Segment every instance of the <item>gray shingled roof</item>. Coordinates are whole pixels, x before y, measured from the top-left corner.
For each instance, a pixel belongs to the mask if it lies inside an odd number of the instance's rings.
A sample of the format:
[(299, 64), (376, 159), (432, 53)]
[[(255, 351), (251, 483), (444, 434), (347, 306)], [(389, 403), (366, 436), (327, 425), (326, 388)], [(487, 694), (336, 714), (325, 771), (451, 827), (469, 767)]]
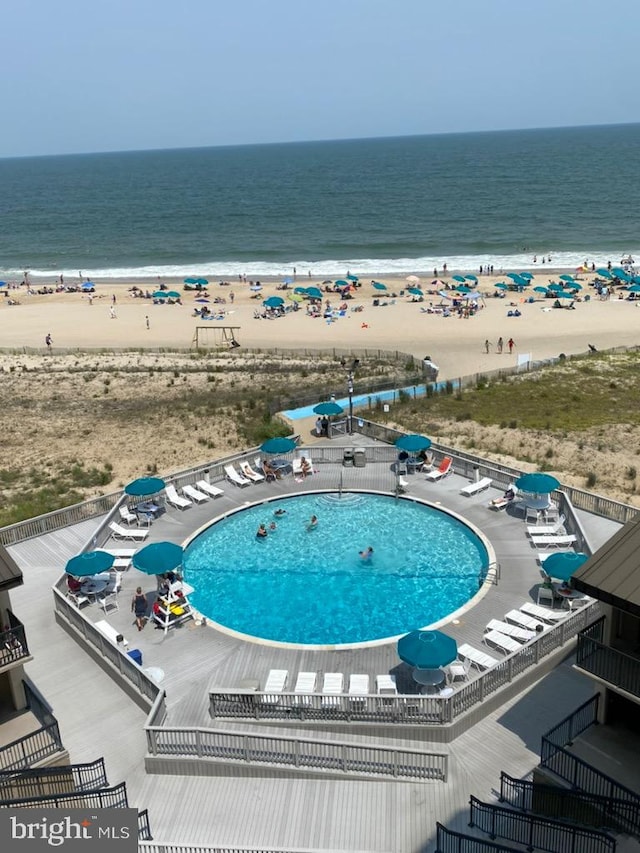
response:
[(0, 544), (0, 589), (7, 590), (22, 585), (23, 581), (23, 577), (22, 572), (13, 558), (9, 554), (4, 546)]

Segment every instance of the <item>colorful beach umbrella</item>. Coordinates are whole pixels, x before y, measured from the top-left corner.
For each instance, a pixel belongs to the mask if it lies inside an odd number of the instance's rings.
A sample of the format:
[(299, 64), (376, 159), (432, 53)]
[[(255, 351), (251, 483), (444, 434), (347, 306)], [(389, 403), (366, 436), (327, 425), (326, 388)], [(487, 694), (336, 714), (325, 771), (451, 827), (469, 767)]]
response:
[(383, 283), (375, 281), (373, 281), (372, 284), (373, 288), (377, 290), (386, 290), (387, 286)]
[(611, 279), (612, 275), (610, 271), (606, 268), (600, 268), (595, 271), (597, 275), (606, 279)]
[(332, 401), (328, 401), (319, 404), (313, 408), (313, 412), (319, 415), (330, 416), (342, 414), (345, 410), (340, 405)]
[(285, 437), (275, 437), (266, 440), (260, 447), (260, 449), (263, 453), (270, 454), (281, 454), (293, 451), (297, 447), (295, 440)]
[(563, 281), (571, 282), (575, 281), (573, 275), (567, 274), (563, 274), (559, 276), (559, 279)]
[(471, 281), (475, 283), (479, 282), (478, 281), (478, 279), (474, 274), (470, 274), (466, 276), (465, 275), (465, 280)]
[(335, 281), (335, 285), (337, 285), (340, 287), (348, 287), (350, 283), (349, 281), (342, 279)]
[(76, 577), (90, 576), (110, 569), (114, 563), (115, 557), (105, 551), (99, 550), (85, 552), (70, 559), (65, 566), (65, 571), (70, 574)]
[(166, 541), (148, 544), (132, 556), (132, 565), (138, 570), (150, 575), (160, 575), (177, 569), (181, 566), (183, 558), (183, 551), (182, 546)]
[(422, 290), (419, 288), (413, 287), (409, 287), (408, 289), (407, 287), (407, 292), (413, 295), (422, 296), (424, 295)]
[(542, 286), (535, 286), (533, 289), (534, 292), (545, 294), (548, 292), (548, 289)]
[(166, 291), (158, 290), (153, 293), (152, 296), (155, 299), (164, 299), (168, 297), (168, 292)]
[(573, 575), (588, 559), (588, 555), (580, 552), (558, 552), (551, 555), (544, 560), (543, 568), (547, 575), (558, 580), (564, 581), (568, 581)]
[(419, 452), (428, 449), (432, 443), (428, 437), (417, 434), (411, 434), (407, 435), (403, 435), (395, 441), (395, 446), (400, 449), (409, 452)]
[(167, 291), (166, 294), (167, 298), (178, 299), (182, 296), (179, 292), (175, 291)]
[(450, 663), (457, 658), (457, 645), (454, 639), (439, 631), (413, 631), (399, 640), (397, 645), (398, 657), (411, 666), (421, 669), (435, 669)]
[(308, 287), (305, 292), (309, 298), (318, 299), (322, 299), (322, 292), (316, 287)]
[(420, 279), (418, 276), (414, 275), (410, 275), (406, 277), (405, 281), (410, 284), (414, 284), (416, 285), (420, 284)]
[(461, 275), (455, 275), (451, 278), (456, 281), (462, 283), (466, 282), (465, 281), (465, 277)]
[(165, 481), (157, 477), (141, 477), (127, 484), (124, 488), (124, 492), (128, 495), (138, 497), (144, 497), (156, 494), (165, 488)]
[(537, 494), (548, 494), (560, 487), (560, 483), (554, 476), (541, 472), (534, 472), (523, 475), (515, 481), (516, 487), (521, 491)]
[(271, 296), (262, 302), (264, 306), (271, 308), (281, 307), (284, 303), (284, 299), (278, 296)]
[(359, 280), (358, 276), (352, 274), (348, 274), (346, 277), (349, 281), (354, 282), (358, 282)]

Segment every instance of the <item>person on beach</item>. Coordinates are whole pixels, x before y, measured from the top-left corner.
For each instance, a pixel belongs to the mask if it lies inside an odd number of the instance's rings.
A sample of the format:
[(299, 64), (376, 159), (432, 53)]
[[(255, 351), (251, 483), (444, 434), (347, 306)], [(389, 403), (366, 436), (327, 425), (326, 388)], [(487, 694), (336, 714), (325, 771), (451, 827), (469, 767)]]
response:
[(110, 318), (113, 319), (117, 318), (116, 317), (116, 313), (114, 305), (112, 304), (109, 309)]
[(49, 352), (51, 352), (52, 342), (52, 337), (50, 333), (48, 333), (45, 338), (45, 343)]
[(486, 339), (484, 345), (486, 354), (487, 352), (487, 355), (490, 351), (490, 343), (488, 339)]
[(514, 342), (513, 338), (510, 338), (507, 344), (509, 349), (509, 353), (512, 354), (513, 349), (515, 345), (515, 340)]
[(497, 342), (497, 352), (501, 354), (503, 351), (503, 345), (504, 345), (502, 336), (501, 338), (500, 336)]
[(150, 328), (150, 321), (148, 315), (145, 315), (145, 321), (147, 330), (151, 329)]

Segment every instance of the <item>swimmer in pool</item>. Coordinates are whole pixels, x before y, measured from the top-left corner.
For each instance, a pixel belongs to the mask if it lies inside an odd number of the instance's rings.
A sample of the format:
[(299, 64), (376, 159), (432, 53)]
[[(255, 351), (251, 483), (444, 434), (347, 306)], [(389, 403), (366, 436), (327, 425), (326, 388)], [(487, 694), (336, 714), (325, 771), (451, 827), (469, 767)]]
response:
[(261, 524), (258, 529), (256, 533), (256, 538), (261, 539), (266, 538), (268, 534), (265, 524)]
[(318, 519), (316, 515), (312, 515), (306, 527), (307, 531), (310, 531), (316, 528), (318, 524)]
[(269, 530), (273, 532), (274, 531), (276, 531), (277, 527), (276, 522), (274, 521), (272, 521), (269, 526)]
[(279, 508), (274, 511), (274, 516), (276, 517), (280, 517), (286, 514), (287, 514), (287, 510), (286, 510), (282, 508)]
[(359, 552), (359, 556), (366, 561), (371, 561), (373, 554), (373, 549), (370, 545), (367, 549)]

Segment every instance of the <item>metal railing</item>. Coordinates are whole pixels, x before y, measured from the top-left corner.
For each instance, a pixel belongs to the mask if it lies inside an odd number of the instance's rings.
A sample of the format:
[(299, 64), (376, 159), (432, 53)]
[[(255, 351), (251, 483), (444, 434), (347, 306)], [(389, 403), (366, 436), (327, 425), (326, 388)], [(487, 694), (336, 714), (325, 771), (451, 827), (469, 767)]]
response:
[(138, 813), (138, 841), (152, 841), (153, 839), (150, 826), (148, 811), (149, 810), (145, 809)]
[(16, 740), (0, 749), (0, 770), (7, 770), (27, 768), (64, 750), (57, 721), (53, 722), (30, 734)]
[(14, 799), (18, 797), (37, 797), (51, 794), (90, 791), (106, 787), (108, 783), (103, 757), (91, 763), (80, 764), (13, 771), (0, 771), (0, 800)]
[(0, 632), (0, 668), (16, 662), (22, 659), (30, 656), (24, 627), (21, 621), (10, 611), (6, 610), (8, 625), (7, 630)]
[(621, 651), (614, 649), (597, 639), (595, 635), (598, 633), (602, 636), (603, 619), (591, 627), (597, 629), (591, 632), (581, 632), (578, 636), (576, 655), (576, 666), (596, 677), (635, 696), (640, 697), (640, 659)]
[(333, 774), (402, 779), (447, 781), (448, 755), (401, 748), (393, 748), (359, 743), (335, 742), (312, 739), (199, 728), (182, 729), (169, 727), (158, 728), (145, 725), (148, 753), (153, 756), (193, 757), (198, 759), (257, 765), (265, 764), (302, 771), (309, 770), (328, 772)]
[(436, 848), (434, 853), (521, 853), (521, 848), (517, 849), (488, 841), (451, 830), (437, 822), (436, 827)]
[(560, 850), (566, 853), (616, 853), (616, 840), (606, 833), (598, 830), (580, 827), (547, 818), (526, 814), (501, 806), (483, 802), (471, 795), (469, 825), (487, 833), (492, 840), (498, 837), (517, 843), (526, 845), (528, 850), (536, 849), (555, 853)]
[(627, 832), (640, 838), (640, 804), (605, 796), (514, 778), (502, 771), (500, 785), (500, 801), (508, 803), (511, 807), (553, 818), (565, 820), (619, 832)]
[(543, 737), (543, 741), (547, 740), (550, 744), (559, 748), (572, 744), (575, 737), (587, 730), (590, 726), (598, 723), (598, 713), (600, 694), (596, 693), (546, 733)]
[(283, 847), (260, 846), (256, 847), (247, 846), (239, 847), (225, 845), (195, 844), (173, 842), (139, 841), (138, 846), (138, 853), (327, 853), (327, 851), (315, 848)]
[(32, 807), (36, 805), (40, 805), (57, 808), (74, 808), (78, 807), (97, 808), (128, 808), (128, 801), (126, 787), (127, 783), (123, 782), (115, 786), (92, 791), (64, 793), (0, 801), (0, 808), (19, 807)]

